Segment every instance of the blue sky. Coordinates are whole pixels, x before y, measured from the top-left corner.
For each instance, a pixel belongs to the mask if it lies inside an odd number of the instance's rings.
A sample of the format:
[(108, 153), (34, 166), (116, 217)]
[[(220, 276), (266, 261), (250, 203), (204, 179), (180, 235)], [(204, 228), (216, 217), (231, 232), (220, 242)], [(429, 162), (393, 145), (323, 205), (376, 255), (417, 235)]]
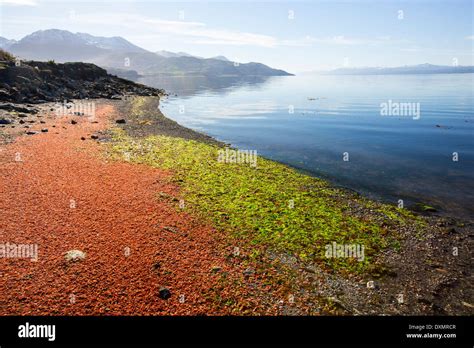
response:
[(162, 50), (181, 51), (204, 57), (223, 55), (232, 60), (243, 62), (256, 61), (293, 72), (330, 69), (345, 66), (394, 66), (426, 63), (450, 65), (455, 61), (460, 65), (474, 65), (473, 0), (429, 1), (422, 0), (402, 1), (267, 1), (263, 2), (243, 1), (200, 1), (186, 2), (156, 1), (97, 1), (7, 0), (0, 0), (0, 36), (12, 39), (19, 39), (35, 30), (55, 28), (101, 36), (121, 36), (135, 44), (152, 51)]

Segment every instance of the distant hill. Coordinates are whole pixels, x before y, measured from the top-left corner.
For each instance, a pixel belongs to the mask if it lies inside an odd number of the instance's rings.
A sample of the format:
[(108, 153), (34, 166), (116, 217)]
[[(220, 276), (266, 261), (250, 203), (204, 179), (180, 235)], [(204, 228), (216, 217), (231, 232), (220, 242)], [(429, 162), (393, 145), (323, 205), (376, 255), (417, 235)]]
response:
[[(224, 76), (279, 76), (292, 75), (285, 71), (274, 69), (260, 63), (235, 64), (222, 56), (207, 59), (193, 56), (183, 52), (175, 53), (167, 51), (151, 52), (139, 47), (120, 37), (99, 37), (84, 33), (72, 33), (68, 31), (55, 29), (38, 31), (26, 36), (17, 42), (3, 38), (0, 41), (0, 46), (20, 58), (43, 61), (53, 60), (57, 62), (86, 62), (95, 64), (111, 71), (119, 76), (150, 75), (158, 74), (175, 75)], [(129, 70), (134, 70), (131, 74), (125, 72)]]
[(196, 56), (183, 52), (178, 52), (176, 53), (164, 50), (163, 50), (155, 52), (155, 53), (166, 58), (175, 57), (189, 57), (202, 58), (197, 56)]
[(85, 33), (77, 33), (76, 35), (80, 37), (90, 45), (93, 45), (100, 48), (114, 50), (119, 50), (131, 52), (147, 52), (146, 50), (137, 46), (133, 44), (121, 37), (109, 37), (111, 38), (93, 36), (89, 34)]
[(446, 66), (434, 65), (425, 63), (419, 65), (395, 67), (375, 67), (353, 68), (342, 68), (333, 70), (325, 73), (325, 74), (336, 75), (388, 75), (395, 74), (393, 75), (410, 74), (441, 74), (464, 73), (474, 73), (474, 66)]
[(52, 29), (38, 31), (26, 36), (20, 40), (11, 44), (7, 47), (2, 47), (15, 55), (25, 59), (38, 60), (42, 61), (53, 60), (60, 62), (71, 62), (90, 61), (90, 57), (96, 57), (107, 53), (109, 49), (103, 48), (84, 38), (82, 34), (74, 34), (67, 31)]
[(7, 49), (13, 44), (17, 42), (14, 40), (9, 40), (3, 37), (0, 37), (0, 48)]
[[(206, 59), (204, 58), (199, 56), (193, 55), (183, 52), (178, 52), (176, 53), (164, 50), (163, 50), (155, 52), (155, 53), (165, 58), (188, 57), (192, 57), (200, 59)], [(230, 62), (230, 61), (227, 57), (221, 55), (208, 58), (209, 59), (213, 59), (225, 61)]]
[(220, 56), (211, 57), (211, 59), (215, 59), (225, 61), (229, 61), (229, 59), (224, 56), (220, 55)]

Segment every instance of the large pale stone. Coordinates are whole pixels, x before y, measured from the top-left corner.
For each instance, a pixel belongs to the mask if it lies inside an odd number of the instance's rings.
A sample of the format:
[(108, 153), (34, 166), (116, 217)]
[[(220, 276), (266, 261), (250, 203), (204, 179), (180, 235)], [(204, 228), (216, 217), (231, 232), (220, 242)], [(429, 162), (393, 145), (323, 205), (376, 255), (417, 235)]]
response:
[(67, 261), (79, 261), (85, 259), (86, 255), (87, 254), (79, 250), (69, 250), (65, 255), (66, 262)]

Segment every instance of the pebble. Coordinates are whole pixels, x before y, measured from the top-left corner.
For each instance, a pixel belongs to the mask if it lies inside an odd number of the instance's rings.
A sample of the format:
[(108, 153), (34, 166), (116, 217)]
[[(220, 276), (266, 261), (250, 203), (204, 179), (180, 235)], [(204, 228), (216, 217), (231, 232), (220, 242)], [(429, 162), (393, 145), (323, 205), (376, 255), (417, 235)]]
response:
[(248, 276), (247, 277), (252, 275), (256, 272), (251, 268), (249, 267), (243, 272), (244, 276)]
[(67, 261), (75, 261), (84, 260), (87, 254), (79, 250), (69, 250), (65, 255), (66, 262)]
[(211, 272), (216, 273), (220, 272), (222, 268), (218, 266), (212, 266), (211, 271)]

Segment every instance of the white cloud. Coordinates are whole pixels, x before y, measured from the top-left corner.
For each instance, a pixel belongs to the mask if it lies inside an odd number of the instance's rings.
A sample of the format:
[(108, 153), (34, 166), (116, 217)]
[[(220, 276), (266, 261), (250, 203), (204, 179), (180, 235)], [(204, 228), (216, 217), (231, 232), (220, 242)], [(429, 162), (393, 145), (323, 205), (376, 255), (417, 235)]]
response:
[(235, 32), (224, 30), (209, 30), (204, 28), (200, 30), (195, 30), (182, 34), (194, 36), (199, 38), (192, 43), (203, 44), (232, 45), (249, 45), (265, 47), (289, 46), (294, 47), (308, 47), (314, 44), (343, 45), (372, 45), (384, 43), (391, 41), (389, 37), (383, 37), (372, 39), (368, 39), (348, 38), (344, 36), (337, 36), (322, 38), (307, 36), (301, 38), (291, 39), (281, 39), (271, 36), (258, 34), (239, 32)]
[(281, 40), (279, 45), (286, 46), (310, 46), (313, 44), (344, 45), (371, 45), (385, 43), (392, 40), (389, 36), (383, 36), (372, 39), (355, 38), (351, 38), (340, 35), (339, 36), (325, 37), (315, 37), (307, 36), (303, 38), (291, 40)]
[(225, 45), (245, 45), (265, 47), (270, 48), (278, 45), (278, 40), (274, 37), (265, 35), (243, 32), (239, 32), (224, 30), (217, 30), (201, 29), (199, 30), (194, 30), (185, 34), (199, 38), (193, 42), (195, 43)]
[(469, 40), (474, 40), (474, 35), (470, 35), (472, 36), (467, 36), (466, 39)]
[[(72, 25), (80, 24), (82, 26), (106, 28), (109, 33), (119, 33), (126, 29), (125, 37), (141, 37), (143, 43), (145, 36), (147, 41), (156, 41), (152, 39), (176, 36), (181, 40), (188, 43), (207, 45), (250, 46), (267, 48), (284, 47), (308, 47), (316, 44), (339, 45), (373, 45), (391, 41), (390, 37), (379, 37), (372, 39), (352, 38), (341, 35), (329, 37), (316, 37), (308, 36), (292, 39), (278, 38), (270, 35), (218, 28), (211, 28), (206, 23), (200, 22), (168, 20), (153, 18), (133, 13), (84, 13), (76, 12), (74, 18), (65, 17), (56, 19), (56, 27), (66, 28)], [(37, 18), (30, 18), (35, 23), (51, 23), (51, 18)], [(37, 0), (0, 0), (21, 3), (32, 3)], [(9, 18), (4, 21), (13, 24), (13, 19)], [(90, 34), (97, 35), (93, 30)]]
[(155, 30), (159, 32), (166, 32), (178, 35), (196, 38), (194, 43), (217, 44), (240, 45), (249, 45), (267, 47), (273, 47), (277, 45), (277, 39), (271, 36), (259, 34), (221, 29), (209, 29), (205, 23), (197, 22), (173, 21), (146, 19), (143, 21), (150, 24), (153, 24)]
[[(344, 45), (357, 45), (376, 44), (388, 41), (390, 37), (382, 37), (374, 39), (364, 39), (350, 38), (343, 36), (338, 36), (319, 38), (309, 36), (293, 39), (282, 39), (269, 35), (231, 30), (218, 28), (210, 28), (207, 24), (200, 22), (163, 20), (130, 13), (111, 13), (107, 14), (101, 13), (77, 13), (75, 21), (84, 24), (93, 24), (107, 27), (110, 29), (114, 27), (126, 27), (132, 36), (136, 28), (140, 27), (141, 33), (146, 32), (146, 37), (151, 37), (154, 35), (171, 34), (183, 37), (189, 43), (208, 45), (252, 46), (269, 48), (285, 46), (296, 46), (307, 47), (317, 43), (323, 44)], [(30, 1), (28, 0), (14, 0), (17, 1)]]
[(82, 24), (92, 24), (106, 26), (110, 29), (114, 27), (126, 27), (132, 36), (136, 28), (140, 28), (141, 33), (146, 32), (146, 37), (151, 37), (154, 35), (171, 34), (184, 37), (189, 41), (195, 43), (221, 45), (245, 45), (265, 47), (274, 47), (278, 45), (278, 40), (272, 36), (260, 34), (208, 27), (205, 23), (200, 22), (180, 21), (174, 21), (159, 19), (155, 19), (134, 14), (104, 14), (86, 13), (82, 14), (78, 13), (76, 16), (75, 21)]

